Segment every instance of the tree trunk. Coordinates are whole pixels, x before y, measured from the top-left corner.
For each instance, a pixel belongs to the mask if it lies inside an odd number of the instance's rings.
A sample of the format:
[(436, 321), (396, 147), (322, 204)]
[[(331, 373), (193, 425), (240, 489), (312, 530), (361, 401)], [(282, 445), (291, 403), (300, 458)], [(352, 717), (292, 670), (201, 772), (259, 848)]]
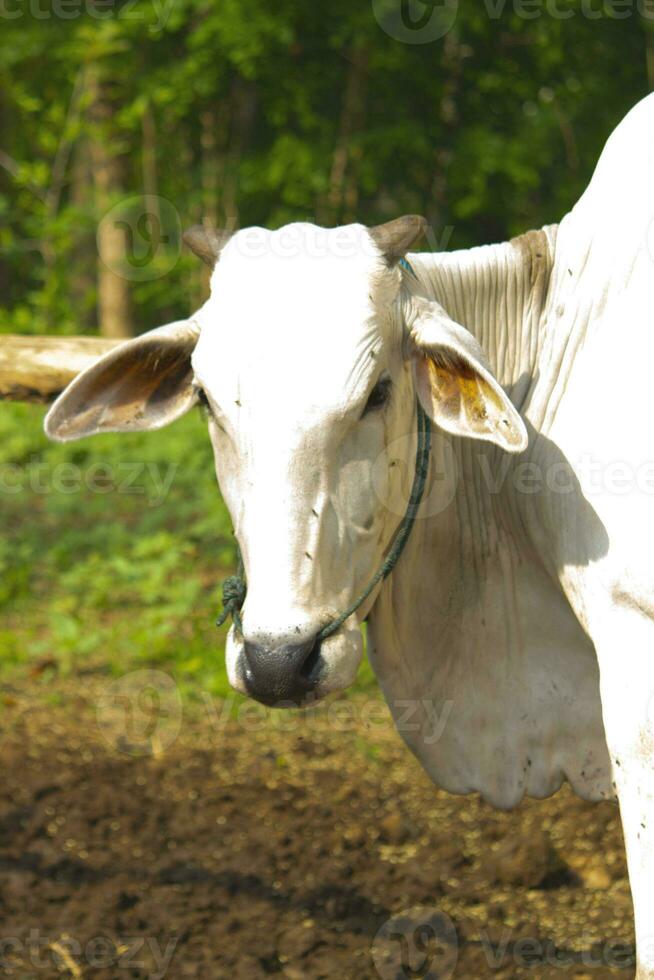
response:
[(222, 192), (222, 201), (220, 222), (225, 228), (234, 229), (238, 227), (239, 221), (238, 189), (239, 183), (239, 170), (242, 157), (250, 138), (256, 113), (257, 93), (254, 85), (236, 76), (232, 86), (231, 100), (233, 105), (232, 122), (225, 162), (225, 171)]
[(442, 49), (441, 70), (443, 79), (439, 109), (441, 128), (441, 137), (435, 153), (435, 166), (433, 178), (425, 213), (432, 237), (431, 247), (441, 234), (436, 231), (445, 227), (448, 210), (448, 171), (454, 155), (453, 142), (458, 125), (459, 113), (457, 104), (462, 74), (462, 60), (458, 36), (456, 30), (451, 30), (444, 39)]
[[(157, 135), (155, 119), (151, 104), (148, 102), (143, 114), (141, 122), (142, 134), (142, 164), (144, 193), (155, 200), (158, 195), (157, 146)], [(152, 205), (156, 206), (156, 199)]]
[(211, 225), (216, 226), (218, 215), (219, 178), (218, 165), (217, 142), (218, 137), (217, 126), (217, 115), (213, 107), (204, 110), (200, 115), (201, 133), (201, 172), (203, 219)]
[[(218, 204), (221, 184), (224, 178), (224, 157), (220, 168), (218, 157), (217, 142), (220, 135), (217, 131), (217, 122), (216, 113), (213, 108), (207, 108), (200, 115), (201, 133), (201, 183), (202, 187), (201, 222), (214, 226), (218, 223)], [(201, 306), (209, 296), (209, 285), (211, 270), (203, 262), (196, 265), (197, 298), (194, 306)]]
[(337, 221), (342, 214), (344, 203), (348, 212), (353, 216), (358, 199), (355, 171), (351, 171), (347, 180), (349, 164), (360, 156), (360, 148), (352, 148), (352, 137), (362, 127), (365, 101), (365, 85), (367, 70), (367, 52), (362, 48), (353, 48), (349, 56), (349, 64), (336, 144), (334, 151), (326, 200), (318, 209), (318, 220), (324, 223)]
[(95, 245), (94, 235), (87, 229), (85, 220), (92, 211), (92, 198), (93, 176), (88, 141), (82, 137), (78, 141), (74, 151), (71, 172), (70, 201), (80, 218), (79, 229), (75, 234), (72, 252), (72, 264), (69, 274), (69, 290), (76, 317), (77, 328), (81, 330), (92, 329), (95, 324), (94, 300), (96, 285), (96, 267), (94, 259)]
[(108, 85), (99, 75), (97, 68), (93, 67), (88, 72), (91, 99), (90, 106), (90, 115), (94, 123), (91, 150), (97, 214), (99, 218), (98, 235), (98, 321), (102, 336), (113, 338), (126, 338), (134, 335), (129, 284), (128, 280), (117, 271), (124, 266), (128, 248), (126, 229), (113, 220), (103, 220), (108, 211), (124, 196), (122, 161), (111, 145), (116, 139), (115, 129), (112, 125), (114, 111)]
[(648, 15), (643, 24), (645, 33), (646, 55), (646, 63), (648, 83), (650, 91), (654, 91), (654, 22)]

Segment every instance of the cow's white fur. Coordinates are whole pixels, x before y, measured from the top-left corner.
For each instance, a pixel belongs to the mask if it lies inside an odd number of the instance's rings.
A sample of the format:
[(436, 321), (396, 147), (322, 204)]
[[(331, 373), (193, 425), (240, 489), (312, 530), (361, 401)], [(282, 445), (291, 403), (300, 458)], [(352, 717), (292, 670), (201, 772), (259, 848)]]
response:
[[(409, 256), (420, 282), (387, 265), (360, 225), (328, 232), (307, 224), (238, 233), (224, 249), (212, 277), (212, 297), (193, 320), (201, 335), (192, 358), (196, 376), (213, 405), (210, 428), (219, 478), (243, 553), (248, 579), (243, 632), (263, 644), (288, 636), (304, 639), (347, 605), (376, 569), (403, 511), (415, 445), (415, 374), (426, 406), (449, 431), (466, 432), (461, 417), (450, 412), (448, 426), (420, 380), (425, 354), (460, 346), (483, 374), (479, 344), (494, 376), (508, 390), (531, 432), (529, 450), (511, 458), (493, 443), (517, 450), (525, 446), (520, 423), (505, 404), (491, 420), (495, 430), (472, 440), (434, 430), (432, 484), (403, 557), (391, 577), (359, 613), (369, 615), (372, 661), (393, 713), (408, 719), (400, 731), (436, 782), (457, 793), (478, 790), (495, 806), (513, 807), (523, 795), (547, 796), (567, 777), (579, 794), (594, 799), (619, 794), (635, 905), (640, 978), (654, 978), (654, 619), (654, 526), (650, 496), (640, 483), (621, 493), (591, 482), (620, 461), (635, 475), (652, 468), (648, 368), (654, 356), (654, 258), (647, 247), (654, 215), (654, 96), (634, 109), (610, 139), (587, 193), (561, 224), (501, 245), (458, 253)], [(346, 686), (354, 676), (362, 648), (356, 619), (323, 645), (326, 669), (318, 694)], [(382, 370), (393, 378), (394, 394), (387, 410), (360, 419), (368, 392)], [(242, 646), (231, 630), (227, 653), (231, 683), (242, 689)], [(55, 409), (61, 417), (77, 409), (64, 395)], [(397, 444), (404, 466), (391, 466)]]
[[(224, 250), (211, 279), (212, 298), (198, 315), (202, 333), (193, 358), (197, 378), (213, 403), (210, 430), (222, 492), (230, 510), (247, 573), (248, 593), (243, 613), (246, 637), (264, 643), (287, 635), (301, 643), (344, 608), (374, 569), (388, 535), (389, 511), (379, 507), (371, 482), (370, 461), (384, 449), (385, 429), (379, 418), (356, 424), (373, 375), (382, 368), (373, 352), (393, 351), (394, 371), (403, 370), (400, 317), (390, 315), (400, 281), (399, 272), (389, 275), (376, 249), (360, 247), (370, 241), (363, 227), (350, 228), (350, 248), (341, 254), (342, 229), (336, 229), (313, 257), (305, 244), (314, 229), (297, 226), (274, 233), (259, 230), (262, 258), (249, 254), (250, 230), (237, 234)], [(355, 676), (361, 655), (361, 635), (355, 618), (322, 645), (325, 670), (319, 694), (347, 686)], [(227, 646), (227, 665), (231, 683), (242, 691), (242, 642), (231, 629)], [(285, 254), (283, 239), (297, 243), (291, 254)]]
[[(247, 573), (248, 593), (244, 610), (245, 638), (266, 645), (284, 638), (305, 640), (349, 605), (378, 567), (404, 508), (400, 468), (382, 474), (385, 507), (380, 506), (377, 462), (389, 444), (410, 431), (414, 405), (411, 356), (407, 356), (407, 319), (412, 323), (414, 343), (467, 356), (500, 392), (479, 361), (483, 356), (470, 334), (452, 324), (439, 306), (407, 295), (398, 268), (390, 270), (361, 225), (324, 233), (323, 249), (315, 254), (305, 246), (318, 229), (300, 224), (274, 232), (259, 231), (257, 238), (266, 261), (248, 254), (250, 230), (236, 235), (223, 252), (212, 277), (212, 298), (197, 317), (202, 331), (193, 358), (196, 377), (212, 401), (211, 433), (220, 483), (234, 521)], [(348, 626), (324, 642), (321, 653), (326, 667), (315, 694), (321, 696), (352, 682), (361, 654), (361, 638), (354, 616)], [(395, 380), (394, 410), (360, 419), (371, 385), (385, 371)], [(231, 684), (244, 691), (242, 640), (231, 630), (226, 649)], [(519, 418), (509, 430), (518, 449), (527, 444)], [(282, 237), (300, 244), (290, 257), (279, 242)]]
[[(499, 804), (515, 802), (524, 789), (536, 795), (553, 790), (565, 773), (581, 795), (603, 796), (618, 790), (635, 910), (639, 978), (654, 978), (654, 556), (652, 421), (647, 371), (654, 355), (654, 95), (632, 110), (610, 139), (587, 191), (560, 227), (504, 245), (456, 255), (413, 257), (426, 291), (431, 292), (482, 341), (496, 376), (511, 392), (530, 428), (530, 447), (525, 457), (562, 492), (516, 493), (511, 478), (494, 498), (479, 488), (479, 454), (468, 445), (456, 446), (462, 474), (449, 515), (411, 543), (415, 563), (419, 552), (450, 556), (451, 586), (435, 575), (436, 603), (448, 612), (431, 614), (430, 629), (442, 628), (439, 656), (424, 648), (416, 661), (378, 641), (377, 664), (388, 691), (426, 691), (411, 676), (429, 673), (429, 694), (455, 701), (442, 739), (432, 751), (413, 745), (434, 776), (457, 788), (479, 788)], [(420, 578), (410, 579), (408, 559), (382, 595), (374, 635), (382, 637), (392, 609), (395, 627), (402, 633), (406, 593)]]

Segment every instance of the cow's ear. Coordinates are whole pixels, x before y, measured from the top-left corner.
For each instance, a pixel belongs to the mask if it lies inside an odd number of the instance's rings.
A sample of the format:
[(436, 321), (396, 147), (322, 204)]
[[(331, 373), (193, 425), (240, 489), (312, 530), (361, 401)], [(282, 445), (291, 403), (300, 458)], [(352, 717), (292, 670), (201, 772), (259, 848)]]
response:
[(180, 321), (151, 331), (120, 345), (99, 359), (75, 378), (55, 401), (45, 419), (44, 427), (47, 437), (59, 441), (68, 441), (103, 432), (124, 432), (157, 429), (180, 417), (196, 402), (197, 396), (193, 383), (191, 358), (198, 336), (198, 328), (190, 321)]
[(438, 303), (422, 301), (416, 310), (410, 326), (411, 347), (414, 359), (417, 393), (423, 408), (436, 425), (453, 434), (492, 442), (510, 452), (521, 452), (527, 447), (528, 437), (523, 420), (505, 392), (490, 372), (478, 342), (466, 329), (452, 320)]

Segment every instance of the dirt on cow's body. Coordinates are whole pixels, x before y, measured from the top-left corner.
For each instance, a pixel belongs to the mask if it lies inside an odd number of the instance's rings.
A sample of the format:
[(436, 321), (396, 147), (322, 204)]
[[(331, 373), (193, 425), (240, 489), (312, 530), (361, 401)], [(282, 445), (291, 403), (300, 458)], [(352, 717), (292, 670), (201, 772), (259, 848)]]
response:
[(617, 806), (581, 802), (566, 788), (547, 801), (527, 801), (512, 813), (497, 812), (474, 796), (458, 797), (436, 790), (392, 728), (381, 703), (360, 697), (306, 714), (258, 713), (244, 708), (228, 719), (224, 704), (206, 699), (182, 708), (162, 694), (150, 727), (140, 725), (137, 707), (111, 681), (90, 677), (62, 680), (53, 677), (0, 689), (0, 973), (26, 980), (63, 976), (107, 980), (154, 977), (250, 980), (272, 976), (294, 980), (402, 980), (406, 978), (633, 977), (632, 912)]

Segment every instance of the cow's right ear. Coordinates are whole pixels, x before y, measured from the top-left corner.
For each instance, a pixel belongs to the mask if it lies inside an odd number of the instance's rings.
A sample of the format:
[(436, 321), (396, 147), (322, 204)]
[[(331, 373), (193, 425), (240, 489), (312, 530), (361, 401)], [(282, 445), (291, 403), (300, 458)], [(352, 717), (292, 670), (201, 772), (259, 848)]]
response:
[(414, 299), (412, 305), (411, 330), (417, 394), (424, 410), (436, 425), (452, 434), (492, 442), (509, 452), (521, 452), (527, 448), (528, 438), (526, 427), (518, 411), (490, 371), (479, 343), (464, 327), (454, 321), (436, 301)]
[(196, 403), (197, 395), (193, 382), (191, 357), (200, 332), (194, 322), (185, 320), (160, 327), (122, 344), (103, 356), (74, 379), (56, 400), (46, 415), (44, 426), (46, 436), (57, 441), (70, 441), (98, 433), (139, 431), (157, 429), (177, 419)]

